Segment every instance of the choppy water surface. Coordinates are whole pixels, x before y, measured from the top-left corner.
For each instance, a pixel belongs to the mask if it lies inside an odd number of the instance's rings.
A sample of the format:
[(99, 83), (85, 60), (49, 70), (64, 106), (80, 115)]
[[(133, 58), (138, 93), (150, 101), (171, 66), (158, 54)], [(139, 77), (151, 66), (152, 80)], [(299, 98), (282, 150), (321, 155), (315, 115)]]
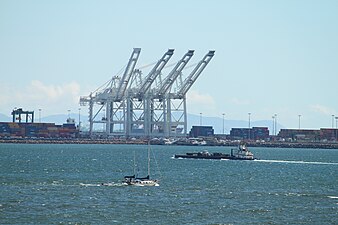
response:
[[(147, 151), (146, 146), (128, 145), (48, 145), (0, 144), (0, 224), (128, 224), (284, 224), (288, 223), (313, 224), (338, 224), (338, 150), (310, 149), (286, 149), (250, 148), (260, 160), (250, 161), (172, 159), (172, 154), (206, 150), (213, 152), (230, 152), (230, 148), (220, 147), (198, 147), (152, 146), (157, 164), (152, 160), (153, 177), (161, 180), (160, 187), (135, 187), (121, 185), (122, 176), (133, 174), (134, 151), (140, 175), (146, 175)], [(106, 187), (100, 184), (107, 183)]]

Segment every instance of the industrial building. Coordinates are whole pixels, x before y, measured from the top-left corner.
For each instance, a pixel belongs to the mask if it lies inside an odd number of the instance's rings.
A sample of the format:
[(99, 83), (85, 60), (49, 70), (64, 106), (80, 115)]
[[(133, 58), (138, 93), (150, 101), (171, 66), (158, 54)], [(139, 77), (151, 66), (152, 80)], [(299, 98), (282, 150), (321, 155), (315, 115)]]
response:
[(212, 126), (192, 126), (192, 128), (190, 132), (189, 133), (189, 137), (195, 137), (193, 138), (200, 137), (205, 137), (214, 136), (214, 130)]
[(230, 137), (231, 139), (248, 140), (264, 140), (268, 138), (269, 138), (269, 131), (268, 127), (254, 127), (252, 128), (232, 128), (230, 131)]
[(320, 131), (320, 136), (322, 140), (323, 140), (334, 141), (332, 140), (338, 141), (338, 129), (325, 128), (321, 128)]
[(95, 136), (95, 126), (103, 127), (103, 133), (108, 137), (114, 136), (135, 137), (139, 136), (158, 137), (177, 137), (184, 136), (188, 133), (187, 128), (187, 117), (186, 94), (213, 57), (216, 51), (210, 51), (196, 64), (192, 65), (190, 74), (185, 72), (188, 68), (187, 64), (194, 55), (194, 50), (189, 50), (178, 62), (173, 64), (171, 71), (165, 74), (163, 69), (171, 66), (168, 63), (174, 53), (174, 49), (169, 49), (153, 66), (149, 73), (143, 74), (142, 67), (136, 67), (137, 62), (141, 52), (141, 48), (134, 48), (126, 67), (120, 75), (114, 76), (102, 87), (91, 93), (87, 96), (80, 97), (80, 106), (88, 106), (89, 136)]
[(305, 129), (281, 129), (278, 135), (279, 138), (296, 140), (303, 139), (320, 140), (320, 132), (319, 130)]
[(278, 137), (287, 140), (294, 140), (315, 141), (333, 141), (338, 140), (338, 129), (322, 128), (318, 130), (314, 129), (281, 129), (279, 133), (278, 132)]
[[(338, 140), (338, 129), (322, 128), (318, 130), (314, 129), (281, 129), (277, 135), (272, 138), (287, 141), (327, 141), (333, 141)], [(235, 140), (233, 139), (256, 140), (266, 140), (270, 138), (269, 133), (269, 129), (266, 127), (255, 127), (251, 128), (231, 128), (229, 138)]]

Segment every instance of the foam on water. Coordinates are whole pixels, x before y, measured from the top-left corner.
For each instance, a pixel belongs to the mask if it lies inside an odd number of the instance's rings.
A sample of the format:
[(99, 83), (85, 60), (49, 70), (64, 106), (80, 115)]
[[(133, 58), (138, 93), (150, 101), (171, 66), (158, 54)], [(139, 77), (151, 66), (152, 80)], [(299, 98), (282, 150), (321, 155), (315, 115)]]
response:
[(338, 199), (338, 197), (336, 196), (326, 196), (329, 198), (334, 199)]
[(80, 183), (80, 186), (90, 187), (94, 187), (101, 186), (101, 184), (90, 184)]
[(80, 183), (80, 186), (89, 187), (102, 187), (100, 186), (104, 187), (102, 186), (118, 187), (126, 186), (126, 184), (124, 183), (119, 183), (110, 182), (106, 183), (92, 184), (90, 184)]

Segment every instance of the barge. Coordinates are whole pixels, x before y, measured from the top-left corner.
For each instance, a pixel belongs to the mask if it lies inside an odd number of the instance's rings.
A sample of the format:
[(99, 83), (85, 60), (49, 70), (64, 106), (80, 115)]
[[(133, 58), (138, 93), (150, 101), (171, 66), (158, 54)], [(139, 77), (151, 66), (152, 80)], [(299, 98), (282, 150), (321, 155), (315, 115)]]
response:
[(217, 153), (210, 153), (206, 150), (205, 150), (201, 152), (190, 153), (182, 154), (176, 154), (175, 153), (174, 158), (179, 158), (200, 159), (204, 159), (231, 160), (254, 160), (256, 159), (251, 151), (247, 148), (246, 143), (240, 143), (237, 150), (235, 149), (231, 149), (231, 154), (215, 152)]

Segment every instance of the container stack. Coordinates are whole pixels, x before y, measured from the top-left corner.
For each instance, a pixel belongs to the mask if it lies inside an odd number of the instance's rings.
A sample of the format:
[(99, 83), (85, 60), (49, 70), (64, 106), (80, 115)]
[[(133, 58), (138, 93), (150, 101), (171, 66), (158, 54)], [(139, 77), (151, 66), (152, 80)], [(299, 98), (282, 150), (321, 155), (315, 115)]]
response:
[(24, 137), (33, 138), (73, 138), (77, 137), (79, 132), (75, 125), (76, 124), (70, 124), (56, 125), (53, 123), (20, 123), (4, 122), (0, 122), (0, 137), (11, 137), (26, 138)]

